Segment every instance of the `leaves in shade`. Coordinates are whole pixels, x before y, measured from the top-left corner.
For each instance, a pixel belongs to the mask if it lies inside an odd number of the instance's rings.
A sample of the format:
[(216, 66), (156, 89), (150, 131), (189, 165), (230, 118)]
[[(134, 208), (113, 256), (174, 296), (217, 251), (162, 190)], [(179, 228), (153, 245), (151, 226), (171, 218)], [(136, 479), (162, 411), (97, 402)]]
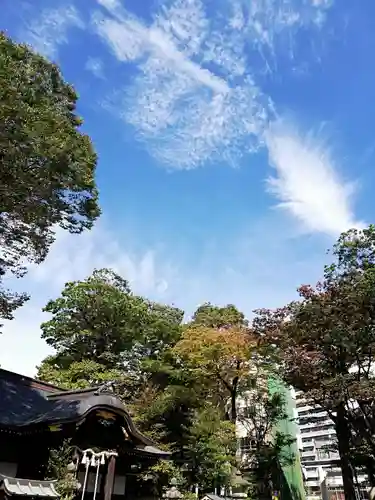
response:
[[(65, 82), (58, 67), (23, 45), (17, 44), (0, 32), (0, 240), (1, 251), (0, 262), (0, 278), (8, 272), (21, 277), (25, 272), (27, 263), (39, 263), (44, 260), (55, 237), (55, 230), (57, 226), (75, 234), (91, 228), (95, 220), (99, 215), (98, 194), (95, 182), (95, 173), (97, 158), (89, 137), (79, 130), (82, 121), (75, 112), (78, 97), (72, 86)], [(27, 298), (23, 295), (16, 296), (1, 290), (0, 317), (10, 319), (15, 308), (20, 306)]]

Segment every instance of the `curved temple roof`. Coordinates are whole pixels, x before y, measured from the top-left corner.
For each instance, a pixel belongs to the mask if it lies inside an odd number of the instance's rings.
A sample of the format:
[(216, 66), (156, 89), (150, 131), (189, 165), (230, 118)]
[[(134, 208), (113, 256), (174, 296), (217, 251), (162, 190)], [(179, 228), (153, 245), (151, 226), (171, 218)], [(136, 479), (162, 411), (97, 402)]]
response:
[(122, 402), (110, 391), (106, 391), (99, 387), (75, 391), (64, 391), (57, 387), (38, 381), (34, 379), (0, 369), (0, 428), (10, 428), (21, 431), (32, 426), (43, 423), (50, 425), (82, 421), (91, 411), (105, 410), (110, 411), (123, 417), (126, 425), (126, 430), (136, 443), (139, 450), (152, 455), (169, 456), (169, 452), (164, 452), (156, 447), (154, 442), (139, 432)]
[(42, 481), (26, 479), (15, 478), (6, 476), (0, 474), (0, 483), (1, 487), (7, 495), (15, 495), (36, 497), (51, 498), (59, 498), (59, 495), (54, 487), (55, 481)]

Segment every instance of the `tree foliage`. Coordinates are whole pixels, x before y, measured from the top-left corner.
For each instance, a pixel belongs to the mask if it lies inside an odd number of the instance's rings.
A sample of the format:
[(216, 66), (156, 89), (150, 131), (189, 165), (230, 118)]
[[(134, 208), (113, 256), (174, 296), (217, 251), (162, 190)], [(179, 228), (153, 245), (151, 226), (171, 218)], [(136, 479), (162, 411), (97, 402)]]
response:
[(240, 465), (242, 470), (245, 471), (250, 481), (250, 496), (257, 498), (266, 498), (270, 497), (273, 483), (276, 490), (279, 481), (281, 468), (293, 465), (295, 461), (295, 456), (291, 446), (295, 441), (295, 437), (291, 427), (293, 423), (292, 416), (287, 413), (287, 402), (285, 396), (285, 388), (269, 365), (260, 357), (253, 361), (249, 374), (248, 390), (243, 394), (238, 412), (238, 422), (242, 434), (245, 430), (246, 437), (242, 438), (245, 446)]
[(274, 311), (260, 310), (253, 324), (263, 343), (267, 343), (275, 349), (280, 359), (280, 368), (286, 382), (305, 393), (307, 400), (327, 410), (335, 425), (344, 481), (345, 494), (348, 499), (354, 498), (353, 474), (350, 458), (350, 443), (353, 437), (353, 430), (366, 437), (373, 450), (373, 438), (375, 429), (370, 422), (374, 422), (373, 413), (374, 389), (373, 360), (375, 346), (375, 228), (371, 226), (363, 231), (352, 230), (342, 235), (333, 249), (334, 263), (325, 268), (323, 279), (314, 287), (306, 285), (299, 288), (300, 300)]
[(52, 314), (52, 318), (41, 325), (43, 338), (57, 352), (45, 360), (39, 369), (39, 376), (48, 381), (61, 383), (66, 387), (79, 387), (97, 384), (113, 378), (117, 379), (125, 377), (137, 380), (141, 377), (140, 365), (145, 357), (156, 357), (159, 351), (172, 344), (179, 334), (183, 312), (175, 308), (154, 303), (132, 293), (126, 280), (109, 269), (95, 270), (86, 280), (67, 283), (60, 297), (49, 302), (43, 310)]
[[(271, 443), (272, 434), (280, 421), (290, 418), (287, 413), (285, 399), (279, 391), (271, 394), (268, 385), (268, 377), (259, 376), (256, 378), (252, 378), (253, 386), (244, 396), (243, 401), (243, 406), (239, 409), (238, 416), (238, 420), (241, 425), (246, 431), (247, 436), (251, 438), (253, 445), (251, 449), (260, 451), (263, 447)], [(252, 460), (251, 453), (249, 459)]]
[[(89, 137), (79, 130), (82, 120), (75, 114), (77, 95), (73, 87), (65, 82), (57, 66), (38, 55), (25, 46), (14, 43), (0, 32), (0, 207), (0, 244), (1, 248), (0, 279), (8, 272), (20, 277), (25, 271), (24, 262), (39, 263), (44, 260), (55, 235), (55, 227), (60, 227), (76, 234), (90, 228), (100, 212), (97, 200), (98, 194), (94, 178), (97, 158)], [(2, 288), (0, 292), (0, 317), (11, 320), (13, 311), (27, 300), (26, 294), (14, 294)]]
[(175, 355), (181, 358), (186, 367), (192, 374), (197, 383), (208, 388), (208, 393), (213, 399), (220, 400), (224, 406), (230, 401), (230, 409), (229, 416), (234, 423), (237, 417), (237, 400), (241, 390), (246, 386), (249, 375), (249, 363), (251, 355), (252, 339), (249, 331), (238, 327), (216, 328), (201, 326), (193, 324), (188, 326), (184, 331), (182, 336), (173, 349)]
[(235, 465), (235, 457), (237, 444), (235, 430), (235, 426), (232, 422), (223, 420), (220, 411), (211, 405), (207, 405), (202, 409), (194, 412), (188, 439), (188, 458), (190, 465), (190, 480), (191, 484), (198, 484), (203, 490), (210, 491), (216, 486), (229, 486), (231, 481), (232, 466)]
[[(189, 482), (194, 485), (197, 481), (203, 485), (213, 487), (214, 482), (225, 484), (231, 471), (226, 466), (234, 460), (236, 444), (232, 424), (227, 417), (228, 398), (231, 394), (216, 375), (217, 370), (226, 383), (230, 384), (234, 371), (239, 375), (240, 370), (235, 368), (231, 369), (233, 355), (244, 357), (248, 350), (247, 338), (238, 325), (238, 318), (243, 316), (237, 310), (234, 321), (228, 320), (227, 311), (233, 314), (233, 306), (222, 308), (205, 305), (198, 309), (191, 322), (183, 327), (181, 337), (159, 357), (146, 365), (150, 375), (147, 385), (133, 407), (138, 423), (143, 430), (169, 447), (177, 464), (187, 464), (189, 472)], [(237, 326), (231, 325), (233, 321)]]
[(183, 476), (181, 468), (173, 462), (169, 460), (159, 460), (158, 462), (149, 466), (141, 476), (140, 480), (148, 483), (151, 487), (150, 489), (156, 498), (162, 498), (167, 489), (172, 483), (176, 483), (179, 489), (183, 490), (186, 486), (186, 482)]
[[(257, 427), (258, 448), (256, 461), (263, 475), (274, 466), (278, 449), (267, 438), (270, 429), (284, 414), (277, 405), (277, 397), (266, 399), (267, 388), (260, 385), (259, 371), (265, 368), (257, 349), (256, 340), (243, 315), (234, 306), (218, 307), (208, 304), (200, 306), (189, 324), (181, 325), (183, 313), (178, 309), (153, 303), (132, 293), (126, 280), (108, 269), (97, 270), (85, 280), (66, 284), (60, 297), (49, 302), (45, 308), (53, 317), (42, 325), (42, 336), (56, 352), (44, 360), (39, 369), (38, 377), (66, 388), (81, 388), (115, 380), (118, 392), (126, 401), (135, 421), (141, 430), (171, 452), (174, 462), (174, 474), (181, 473), (186, 481), (186, 488), (196, 484), (209, 489), (230, 484), (236, 453), (235, 424), (241, 417), (236, 410), (239, 398), (250, 390), (252, 403), (249, 407), (257, 411), (247, 417), (263, 421)], [(165, 485), (169, 471), (161, 464), (163, 471), (148, 471), (147, 476), (159, 493)], [(278, 435), (276, 440), (279, 445), (283, 436)], [(258, 411), (262, 403), (262, 414)]]
[(223, 307), (217, 306), (210, 303), (205, 303), (198, 307), (193, 316), (191, 324), (203, 326), (210, 328), (248, 327), (248, 322), (242, 312), (237, 309), (234, 305), (230, 304)]
[(56, 481), (56, 488), (60, 496), (64, 500), (73, 500), (77, 493), (79, 486), (74, 471), (68, 471), (68, 464), (72, 462), (74, 447), (71, 445), (70, 440), (64, 440), (60, 446), (56, 448), (51, 448), (49, 452), (49, 459), (47, 464), (46, 477), (49, 479)]

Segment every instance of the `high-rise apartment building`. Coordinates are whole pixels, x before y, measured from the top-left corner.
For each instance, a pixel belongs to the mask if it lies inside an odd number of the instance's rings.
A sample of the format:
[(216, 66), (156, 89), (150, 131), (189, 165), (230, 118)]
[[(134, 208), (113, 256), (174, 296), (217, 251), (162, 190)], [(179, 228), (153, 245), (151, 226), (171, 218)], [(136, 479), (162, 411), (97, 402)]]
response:
[(338, 453), (335, 449), (335, 444), (336, 436), (333, 423), (326, 412), (320, 408), (308, 405), (304, 397), (303, 393), (292, 391), (292, 395), (295, 399), (296, 414), (298, 425), (297, 441), (300, 452), (300, 459), (303, 472), (305, 487), (308, 499), (325, 497), (324, 490), (327, 489), (328, 499), (334, 495), (340, 499), (343, 488), (343, 484)]
[[(304, 487), (297, 443), (292, 443), (285, 447), (284, 451), (286, 455), (295, 457), (295, 462), (289, 465), (280, 463), (280, 467), (278, 477), (274, 485), (275, 491), (275, 496), (281, 500), (291, 500), (295, 498), (304, 499)], [(238, 410), (242, 417), (237, 423), (237, 435), (239, 439), (238, 457), (251, 468), (252, 464), (251, 458), (253, 455), (256, 444), (253, 427), (254, 418), (247, 420), (246, 415), (248, 409), (253, 415), (254, 407), (254, 399), (249, 391), (248, 395), (244, 395), (238, 402)], [(262, 389), (271, 394), (277, 393), (282, 395), (285, 401), (285, 410), (287, 417), (283, 420), (279, 422), (276, 428), (269, 429), (269, 440), (278, 431), (295, 439), (298, 427), (296, 424), (295, 402), (291, 395), (289, 390), (278, 380), (270, 378), (266, 378)], [(266, 423), (266, 416), (258, 400), (256, 409), (257, 423), (258, 427)]]
[[(298, 470), (302, 470), (303, 480), (307, 500), (344, 500), (343, 483), (339, 455), (336, 449), (336, 435), (333, 422), (322, 408), (312, 406), (308, 404), (302, 392), (289, 391), (279, 384), (277, 390), (285, 390), (288, 419), (280, 423), (280, 430), (296, 438), (296, 444), (291, 451), (296, 455), (296, 464), (291, 468), (285, 468), (284, 473), (288, 483), (292, 484), (296, 490), (300, 489), (298, 475)], [(244, 459), (252, 454), (252, 449), (255, 445), (250, 428), (242, 422), (237, 425), (237, 431), (239, 439), (239, 455)], [(357, 481), (357, 500), (368, 498), (366, 480), (366, 476), (359, 471), (353, 471)], [(247, 403), (245, 398), (239, 402), (240, 411), (246, 410)]]
[[(298, 425), (297, 441), (300, 451), (300, 457), (304, 478), (305, 487), (308, 500), (318, 499), (329, 500), (344, 500), (343, 483), (339, 457), (336, 444), (336, 435), (333, 423), (326, 412), (319, 407), (308, 405), (302, 392), (291, 391), (294, 398)], [(356, 494), (358, 500), (368, 498), (368, 487), (366, 474), (352, 470), (356, 483)]]

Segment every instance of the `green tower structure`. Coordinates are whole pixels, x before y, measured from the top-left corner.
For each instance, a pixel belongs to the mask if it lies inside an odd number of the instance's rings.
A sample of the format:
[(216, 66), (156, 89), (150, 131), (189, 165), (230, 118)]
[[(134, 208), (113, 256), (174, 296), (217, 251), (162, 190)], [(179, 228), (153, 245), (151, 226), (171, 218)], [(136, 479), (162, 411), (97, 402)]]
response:
[[(279, 500), (306, 500), (305, 490), (303, 480), (302, 469), (300, 461), (300, 455), (296, 439), (293, 443), (285, 447), (284, 454), (295, 458), (292, 465), (279, 464), (279, 476), (274, 483), (278, 492)], [(290, 391), (279, 379), (271, 378), (268, 384), (270, 395), (277, 393), (281, 394), (285, 402), (285, 412), (287, 416), (285, 419), (279, 422), (274, 432), (278, 431), (291, 437), (296, 438), (298, 429), (295, 420), (295, 403)]]

